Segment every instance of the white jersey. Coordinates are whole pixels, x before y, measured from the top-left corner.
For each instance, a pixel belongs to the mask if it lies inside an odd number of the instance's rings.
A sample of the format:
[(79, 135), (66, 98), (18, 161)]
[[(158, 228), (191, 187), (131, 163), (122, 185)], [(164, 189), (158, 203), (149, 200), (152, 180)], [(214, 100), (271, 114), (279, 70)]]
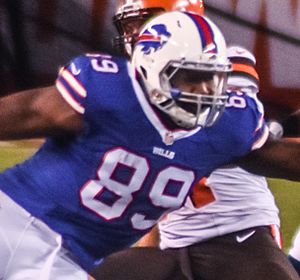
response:
[(204, 186), (198, 185), (195, 189), (194, 193), (188, 199), (183, 207), (168, 214), (159, 224), (161, 239), (161, 249), (184, 247), (199, 242), (252, 227), (270, 225), (280, 225), (279, 212), (273, 196), (268, 187), (266, 178), (252, 174), (238, 167), (235, 168), (221, 168), (214, 171), (207, 179)]

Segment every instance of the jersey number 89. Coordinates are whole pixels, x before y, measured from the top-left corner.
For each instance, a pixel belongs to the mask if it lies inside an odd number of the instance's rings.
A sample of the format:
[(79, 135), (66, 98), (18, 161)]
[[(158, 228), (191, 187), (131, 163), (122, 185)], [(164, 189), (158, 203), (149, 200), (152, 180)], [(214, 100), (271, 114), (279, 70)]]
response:
[[(150, 170), (149, 164), (146, 158), (120, 148), (110, 150), (106, 153), (100, 166), (97, 172), (98, 179), (88, 181), (81, 190), (80, 194), (83, 205), (94, 212), (101, 217), (107, 220), (115, 219), (122, 216), (133, 200), (133, 195), (142, 188)], [(173, 166), (168, 166), (157, 174), (149, 194), (149, 198), (153, 206), (165, 208), (177, 208), (182, 205), (194, 181), (195, 177), (194, 172), (190, 170), (186, 170)], [(152, 220), (147, 220), (146, 216), (140, 213), (134, 213), (130, 219), (134, 228), (144, 230), (152, 227), (156, 221)], [(114, 176), (119, 168), (123, 166), (130, 170), (130, 179), (125, 182), (121, 182), (121, 180), (116, 180)], [(176, 195), (170, 195), (165, 191), (170, 182), (176, 182), (180, 187)], [(116, 197), (112, 203), (101, 201), (101, 192), (108, 191)]]

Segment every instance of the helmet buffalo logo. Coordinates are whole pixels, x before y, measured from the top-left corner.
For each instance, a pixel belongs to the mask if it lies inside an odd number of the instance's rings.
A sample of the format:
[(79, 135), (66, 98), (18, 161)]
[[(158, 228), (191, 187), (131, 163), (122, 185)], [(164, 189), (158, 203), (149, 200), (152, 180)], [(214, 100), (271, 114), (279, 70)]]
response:
[(137, 44), (143, 46), (142, 50), (140, 50), (146, 54), (148, 54), (153, 50), (154, 52), (163, 47), (171, 36), (171, 33), (167, 31), (167, 27), (163, 24), (158, 24), (152, 26), (147, 29), (139, 36)]

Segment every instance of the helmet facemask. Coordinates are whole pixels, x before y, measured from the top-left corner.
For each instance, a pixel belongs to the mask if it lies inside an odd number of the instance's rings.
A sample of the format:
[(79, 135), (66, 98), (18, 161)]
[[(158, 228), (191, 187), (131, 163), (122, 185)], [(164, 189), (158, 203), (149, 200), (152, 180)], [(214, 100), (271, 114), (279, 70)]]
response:
[(220, 65), (184, 62), (170, 62), (159, 75), (161, 89), (154, 89), (149, 95), (150, 102), (168, 115), (178, 126), (190, 129), (198, 126), (205, 127), (212, 126), (218, 119), (224, 110), (227, 98), (226, 91), (227, 73), (230, 69), (230, 65)]

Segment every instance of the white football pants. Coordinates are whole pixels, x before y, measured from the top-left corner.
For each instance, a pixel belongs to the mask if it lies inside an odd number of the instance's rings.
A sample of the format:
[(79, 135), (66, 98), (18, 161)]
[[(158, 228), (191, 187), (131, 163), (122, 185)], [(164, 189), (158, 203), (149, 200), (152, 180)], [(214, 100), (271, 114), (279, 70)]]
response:
[(0, 190), (0, 280), (79, 280), (88, 280), (88, 274), (69, 258), (66, 256), (66, 251), (62, 246), (62, 240), (61, 236), (52, 230), (45, 224), (31, 215), (2, 192)]

